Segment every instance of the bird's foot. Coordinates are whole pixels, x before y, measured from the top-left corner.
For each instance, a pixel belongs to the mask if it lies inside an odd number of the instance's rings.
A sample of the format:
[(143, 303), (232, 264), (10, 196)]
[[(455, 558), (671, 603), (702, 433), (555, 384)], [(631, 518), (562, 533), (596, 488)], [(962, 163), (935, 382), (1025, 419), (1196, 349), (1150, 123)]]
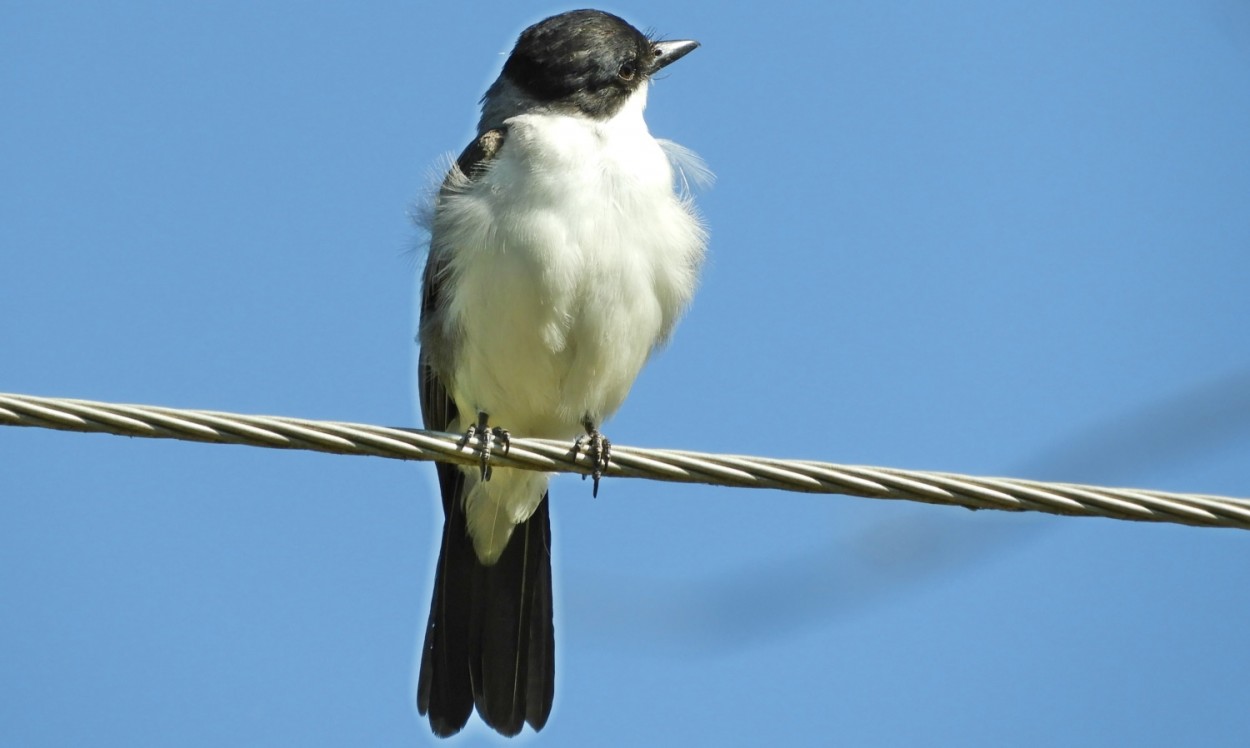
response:
[[(576, 440), (573, 451), (575, 455), (584, 450), (591, 463), (592, 469), (591, 477), (593, 481), (592, 496), (597, 497), (600, 479), (610, 464), (611, 452), (611, 443), (589, 420), (583, 423), (587, 433)], [(583, 480), (587, 476), (583, 475)]]
[(479, 444), (480, 456), (479, 460), (481, 477), (482, 481), (489, 481), (492, 474), (491, 458), (496, 442), (503, 446), (503, 455), (507, 455), (510, 449), (510, 435), (507, 430), (499, 427), (492, 427), (488, 425), (489, 417), (487, 413), (479, 412), (477, 423), (467, 429), (462, 440), (462, 447), (472, 441), (477, 440)]

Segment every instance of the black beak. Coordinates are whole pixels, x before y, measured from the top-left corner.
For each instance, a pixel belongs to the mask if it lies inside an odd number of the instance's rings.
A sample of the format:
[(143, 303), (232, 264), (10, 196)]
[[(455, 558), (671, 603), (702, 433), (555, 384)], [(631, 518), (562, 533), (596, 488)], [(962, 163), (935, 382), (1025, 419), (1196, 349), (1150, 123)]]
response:
[(652, 66), (651, 72), (654, 73), (678, 60), (700, 46), (699, 42), (691, 40), (676, 40), (674, 41), (663, 41), (654, 43), (655, 57)]

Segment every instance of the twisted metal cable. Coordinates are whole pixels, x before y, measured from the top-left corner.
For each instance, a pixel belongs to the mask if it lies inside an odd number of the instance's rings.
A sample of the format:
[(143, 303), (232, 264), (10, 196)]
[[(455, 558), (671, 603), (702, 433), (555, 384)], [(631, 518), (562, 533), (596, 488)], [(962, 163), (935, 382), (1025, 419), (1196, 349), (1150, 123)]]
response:
[[(1216, 527), (1250, 529), (1250, 500), (1213, 496), (964, 475), (672, 450), (644, 449), (613, 445), (611, 462), (604, 476), (639, 478), (727, 486), (838, 494), (884, 499), (902, 499), (980, 509), (1039, 512)], [(474, 465), (480, 461), (476, 443), (466, 444), (462, 435), (373, 425), (227, 413), (0, 393), (0, 424), (75, 431), (383, 457), (410, 460), (434, 460)], [(493, 451), (492, 465), (552, 472), (591, 473), (592, 467), (584, 452), (575, 452), (570, 442), (513, 437), (509, 449)]]

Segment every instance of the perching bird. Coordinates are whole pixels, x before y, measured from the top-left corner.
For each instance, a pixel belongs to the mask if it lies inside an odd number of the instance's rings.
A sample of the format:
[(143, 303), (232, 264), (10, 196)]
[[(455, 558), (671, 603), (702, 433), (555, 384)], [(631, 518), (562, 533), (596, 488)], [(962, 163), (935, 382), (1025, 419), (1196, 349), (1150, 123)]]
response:
[(707, 238), (688, 198), (676, 187), (674, 166), (691, 155), (679, 147), (652, 137), (642, 116), (653, 75), (699, 46), (695, 41), (656, 41), (615, 15), (582, 9), (545, 19), (522, 32), (499, 77), (484, 95), (477, 135), (446, 176), (429, 220), (430, 248), (424, 273), (420, 330), (420, 400), (426, 428), (463, 433), (484, 448), (481, 467), (437, 466), (445, 518), (416, 702), (438, 736), (452, 735), (464, 727), (475, 706), (485, 722), (504, 735), (516, 735), (526, 722), (540, 730), (550, 715), (554, 690), (554, 644), (547, 474), (489, 466), (489, 449), (506, 450), (508, 435), (576, 440), (598, 467), (594, 483), (610, 457), (610, 445), (597, 429), (618, 408), (647, 359), (668, 337), (694, 292)]

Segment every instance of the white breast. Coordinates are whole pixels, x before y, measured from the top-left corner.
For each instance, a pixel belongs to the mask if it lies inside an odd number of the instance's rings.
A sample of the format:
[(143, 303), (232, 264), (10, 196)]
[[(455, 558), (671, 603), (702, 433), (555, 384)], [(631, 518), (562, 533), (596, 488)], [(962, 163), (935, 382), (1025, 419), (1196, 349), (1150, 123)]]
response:
[[(505, 143), (486, 173), (442, 200), (433, 225), (441, 251), (448, 251), (449, 273), (442, 292), (448, 306), (443, 317), (447, 336), (458, 341), (449, 390), (466, 428), (480, 411), (489, 414), (491, 425), (508, 429), (514, 435), (570, 439), (582, 433), (585, 419), (598, 426), (619, 407), (648, 356), (667, 336), (692, 295), (706, 236), (687, 201), (674, 192), (672, 166), (643, 121), (646, 94), (644, 86), (610, 122), (595, 122), (582, 117), (548, 113), (526, 114), (507, 119)], [(528, 518), (542, 499), (548, 476), (527, 471), (496, 469), (490, 482), (480, 482), (475, 472), (466, 471), (466, 506), (470, 532), (480, 559), (491, 563), (505, 547), (513, 525)]]
[(618, 408), (651, 351), (669, 332), (692, 293), (705, 236), (688, 203), (674, 193), (672, 170), (662, 149), (648, 131), (642, 116), (645, 88), (613, 119), (602, 123), (564, 114), (525, 114), (508, 119), (505, 143), (490, 170), (463, 193), (445, 202), (437, 227), (453, 246), (451, 307), (447, 320), (459, 328), (463, 347), (457, 361), (453, 396), (462, 412), (491, 414), (491, 422), (519, 434), (561, 438), (579, 435), (584, 416), (599, 424)]

